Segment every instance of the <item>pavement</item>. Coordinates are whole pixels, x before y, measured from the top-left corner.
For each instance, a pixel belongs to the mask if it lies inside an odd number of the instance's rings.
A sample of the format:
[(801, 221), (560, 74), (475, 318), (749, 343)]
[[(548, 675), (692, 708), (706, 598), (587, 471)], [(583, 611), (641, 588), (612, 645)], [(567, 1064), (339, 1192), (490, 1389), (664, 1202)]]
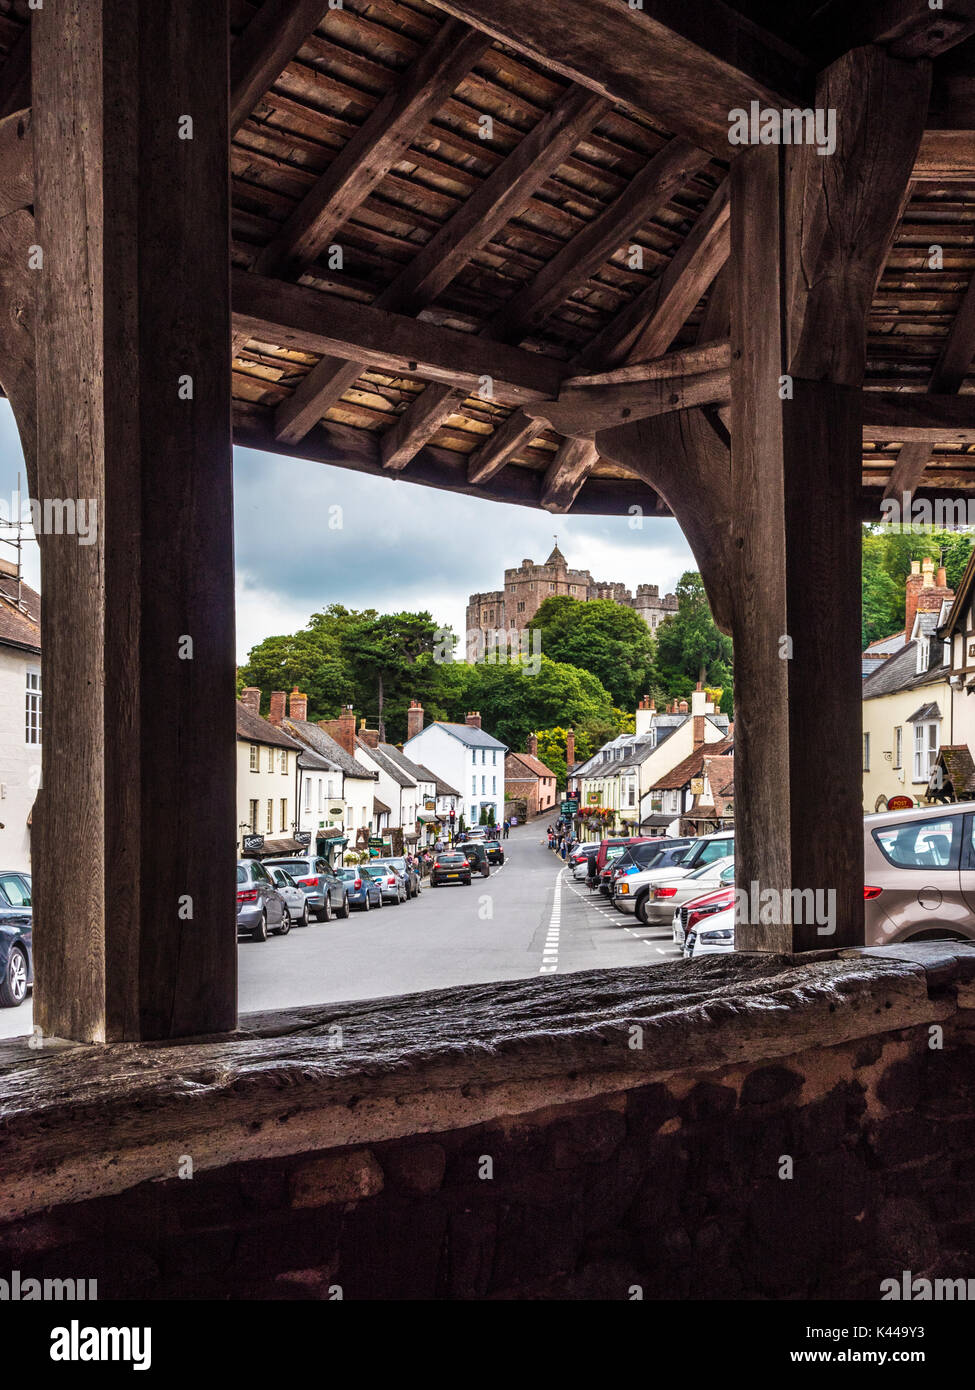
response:
[[(507, 860), (486, 878), (475, 877), (471, 885), (451, 885), (431, 890), (427, 881), (419, 898), (326, 923), (314, 923), (263, 943), (243, 941), (238, 945), (240, 1013), (401, 994), (444, 987), (606, 967), (652, 965), (679, 958), (668, 927), (645, 927), (634, 918), (618, 913), (605, 898), (572, 879), (564, 863), (546, 847), (543, 822), (514, 827), (504, 845)], [(30, 1034), (32, 1014), (30, 998), (16, 1009), (0, 1009), (0, 1038)]]

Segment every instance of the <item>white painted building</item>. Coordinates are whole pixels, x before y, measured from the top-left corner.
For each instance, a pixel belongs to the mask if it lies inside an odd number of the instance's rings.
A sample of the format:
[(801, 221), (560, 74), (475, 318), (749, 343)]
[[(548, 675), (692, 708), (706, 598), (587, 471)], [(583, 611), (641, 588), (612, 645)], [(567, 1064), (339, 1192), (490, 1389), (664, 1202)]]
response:
[(447, 785), (460, 791), (463, 799), (457, 816), (463, 813), (468, 826), (479, 824), (482, 812), (493, 809), (495, 823), (501, 824), (504, 818), (506, 745), (481, 729), (479, 712), (469, 713), (464, 725), (437, 721), (425, 726), (406, 741), (404, 751), (413, 762), (421, 764)]
[(18, 583), (16, 574), (6, 573), (7, 565), (0, 574), (0, 869), (30, 870), (30, 817), (40, 779), (41, 759), (41, 694), (40, 595), (24, 583)]

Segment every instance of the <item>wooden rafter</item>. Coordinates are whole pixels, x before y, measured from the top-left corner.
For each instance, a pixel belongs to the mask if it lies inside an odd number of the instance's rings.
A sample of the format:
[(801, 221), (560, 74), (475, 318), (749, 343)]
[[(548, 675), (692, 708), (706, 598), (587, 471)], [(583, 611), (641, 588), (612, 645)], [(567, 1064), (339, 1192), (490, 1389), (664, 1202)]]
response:
[(456, 21), (448, 20), (398, 85), (390, 90), (298, 205), (279, 232), (258, 257), (256, 268), (261, 274), (281, 274), (287, 279), (309, 266), (393, 166), (490, 45), (488, 37)]
[(272, 85), (321, 21), (327, 10), (327, 0), (265, 0), (246, 28), (238, 37), (231, 49), (230, 98), (230, 126), (232, 135), (239, 129), (263, 95)]
[(31, 37), (29, 22), (23, 29), (0, 68), (0, 120), (31, 105), (31, 73), (30, 69)]
[[(959, 392), (975, 356), (975, 275), (973, 275), (929, 383), (929, 392), (940, 395), (949, 395)], [(919, 484), (931, 454), (930, 443), (904, 443), (883, 496), (900, 498), (906, 494), (911, 495)]]
[(869, 44), (876, 44), (886, 48), (896, 58), (934, 58), (962, 42), (975, 32), (975, 0), (944, 0), (936, 7), (913, 0), (859, 0), (852, 5), (846, 0), (831, 0), (817, 10), (809, 38), (819, 57), (827, 61), (850, 49)]
[[(959, 395), (866, 391), (863, 398), (864, 440), (880, 442), (894, 440), (904, 443), (921, 443), (927, 445), (956, 443), (961, 444), (975, 443), (975, 394)], [(930, 447), (924, 450), (927, 459), (930, 455)]]
[[(591, 275), (670, 199), (689, 178), (708, 163), (708, 155), (683, 141), (673, 141), (657, 153), (631, 182), (619, 197), (555, 255), (526, 287), (515, 295), (483, 331), (481, 336), (518, 341)], [(446, 388), (427, 391), (396, 424), (387, 443), (387, 467), (398, 470), (406, 466), (418, 446), (430, 438), (463, 401), (463, 396)], [(578, 472), (578, 451), (571, 451), (572, 473)]]
[[(481, 185), (375, 301), (377, 307), (417, 312), (441, 292), (476, 251), (511, 219), (564, 160), (607, 109), (607, 104), (584, 89), (571, 87), (551, 111)], [(294, 443), (311, 428), (357, 379), (361, 367), (327, 358), (319, 362), (290, 399), (279, 405), (276, 418), (277, 438)]]

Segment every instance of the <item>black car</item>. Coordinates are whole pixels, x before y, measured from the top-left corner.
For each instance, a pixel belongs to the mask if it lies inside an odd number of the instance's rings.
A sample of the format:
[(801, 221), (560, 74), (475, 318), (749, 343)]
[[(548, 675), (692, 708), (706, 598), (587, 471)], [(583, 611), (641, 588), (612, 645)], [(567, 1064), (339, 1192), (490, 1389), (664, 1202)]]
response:
[(431, 867), (430, 882), (431, 888), (452, 882), (460, 882), (469, 886), (472, 881), (471, 861), (461, 852), (442, 852), (437, 854)]
[(462, 842), (454, 848), (467, 858), (472, 868), (484, 877), (488, 877), (490, 873), (490, 862), (485, 842)]
[(499, 840), (489, 840), (484, 842), (484, 849), (490, 864), (503, 864), (505, 860), (504, 850)]
[(0, 1007), (16, 1007), (24, 1001), (33, 982), (31, 877), (28, 873), (19, 871), (2, 871), (0, 875)]
[(612, 896), (612, 884), (620, 874), (654, 868), (664, 868), (679, 865), (696, 841), (691, 837), (647, 840), (635, 843), (614, 860), (607, 864), (600, 876), (600, 892)]

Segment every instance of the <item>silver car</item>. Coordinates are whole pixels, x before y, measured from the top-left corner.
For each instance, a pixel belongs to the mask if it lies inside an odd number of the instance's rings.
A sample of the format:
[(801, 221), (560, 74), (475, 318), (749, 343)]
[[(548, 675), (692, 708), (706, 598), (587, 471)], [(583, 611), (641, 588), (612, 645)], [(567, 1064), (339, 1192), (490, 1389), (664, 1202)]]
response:
[(672, 922), (674, 910), (686, 902), (728, 882), (734, 885), (734, 861), (732, 856), (724, 856), (706, 863), (685, 875), (675, 876), (656, 881), (650, 887), (642, 918), (646, 924)]
[(272, 863), (267, 863), (266, 868), (277, 890), (284, 900), (290, 914), (291, 924), (297, 926), (308, 926), (310, 919), (309, 898), (286, 870)]
[(291, 916), (288, 907), (263, 864), (254, 859), (242, 859), (237, 862), (237, 932), (258, 941), (266, 941), (270, 929), (284, 936), (290, 930)]

